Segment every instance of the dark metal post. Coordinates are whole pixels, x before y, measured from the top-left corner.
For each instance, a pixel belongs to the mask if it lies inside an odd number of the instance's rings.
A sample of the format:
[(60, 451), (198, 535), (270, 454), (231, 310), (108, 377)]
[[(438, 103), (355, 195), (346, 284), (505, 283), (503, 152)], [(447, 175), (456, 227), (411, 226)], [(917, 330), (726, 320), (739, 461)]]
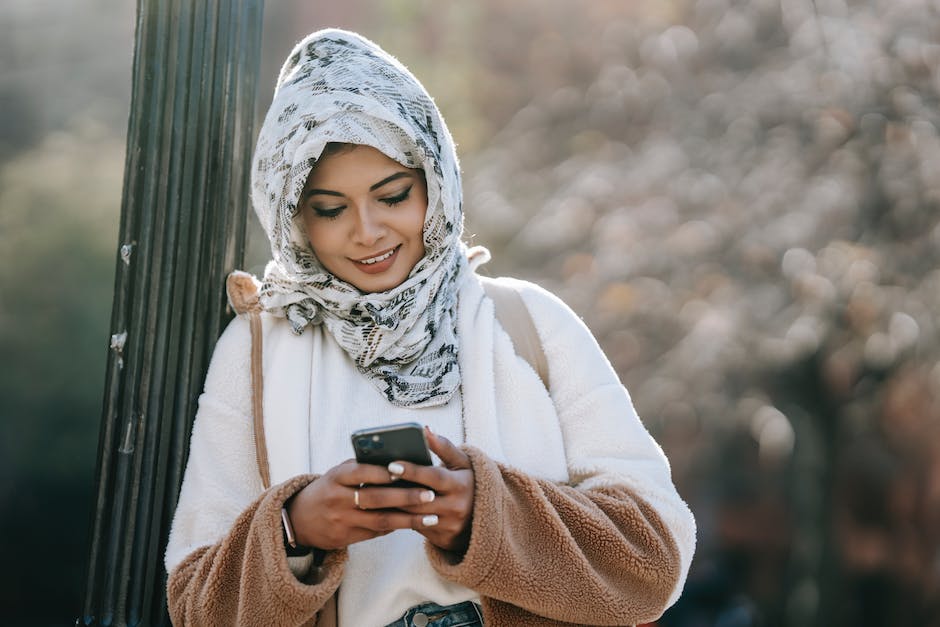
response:
[(163, 552), (180, 485), (193, 413), (210, 352), (225, 322), (224, 276), (243, 261), (254, 100), (259, 63), (263, 0), (139, 0), (120, 234), (111, 327), (112, 332), (98, 454), (97, 493), (84, 608), (77, 625), (167, 625)]

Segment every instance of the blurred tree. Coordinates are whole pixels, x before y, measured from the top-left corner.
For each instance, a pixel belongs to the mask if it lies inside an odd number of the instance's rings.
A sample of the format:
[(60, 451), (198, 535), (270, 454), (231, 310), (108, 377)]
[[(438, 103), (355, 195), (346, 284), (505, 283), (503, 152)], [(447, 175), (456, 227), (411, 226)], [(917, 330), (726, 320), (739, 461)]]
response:
[(106, 0), (58, 0), (54, 3), (35, 2), (31, 0), (5, 0), (0, 9), (0, 112), (0, 162), (32, 146), (48, 133), (72, 129), (78, 119), (92, 119), (117, 137), (122, 137), (126, 127), (134, 15), (134, 3), (113, 3)]
[[(940, 176), (938, 6), (929, 2), (754, 2), (702, 0), (670, 3), (670, 11), (619, 16), (578, 27), (591, 12), (570, 10), (549, 35), (544, 92), (535, 95), (470, 165), (477, 174), (468, 181), (468, 214), (480, 239), (497, 249), (494, 270), (521, 270), (546, 282), (584, 313), (635, 397), (639, 410), (670, 452), (678, 482), (702, 516), (701, 552), (696, 573), (721, 572), (733, 579), (725, 588), (756, 600), (759, 614), (772, 625), (854, 625), (860, 613), (846, 611), (867, 592), (850, 584), (858, 571), (845, 543), (836, 542), (837, 517), (832, 504), (843, 502), (836, 472), (857, 441), (874, 438), (905, 459), (907, 471), (923, 483), (935, 467), (926, 454), (902, 454), (912, 443), (889, 439), (885, 393), (900, 376), (914, 398), (935, 396), (940, 383), (937, 336)], [(879, 571), (890, 583), (878, 598), (880, 614), (913, 625), (937, 608), (937, 551), (929, 525), (940, 507), (940, 493), (925, 489), (914, 499), (930, 516), (903, 515), (933, 570), (887, 562)], [(508, 64), (543, 52), (538, 37), (509, 37), (500, 58)], [(925, 428), (935, 428), (940, 415), (919, 410)], [(735, 554), (734, 567), (710, 571), (709, 563), (725, 564)], [(722, 494), (716, 486), (742, 484), (747, 488)], [(883, 493), (882, 507), (900, 496), (891, 488)], [(909, 368), (926, 368), (931, 374), (912, 380)], [(741, 526), (772, 535), (741, 535)], [(599, 61), (578, 67), (585, 53)], [(898, 420), (910, 420), (912, 402)]]
[[(0, 354), (4, 363), (0, 383), (0, 554), (17, 567), (15, 577), (6, 577), (0, 589), (0, 606), (5, 607), (4, 624), (61, 624), (63, 614), (71, 613), (79, 603), (88, 529), (95, 446), (107, 343), (107, 318), (112, 298), (113, 265), (123, 148), (120, 141), (94, 122), (78, 122), (76, 128), (47, 136), (39, 145), (8, 162), (0, 172)], [(53, 563), (57, 576), (48, 576)]]

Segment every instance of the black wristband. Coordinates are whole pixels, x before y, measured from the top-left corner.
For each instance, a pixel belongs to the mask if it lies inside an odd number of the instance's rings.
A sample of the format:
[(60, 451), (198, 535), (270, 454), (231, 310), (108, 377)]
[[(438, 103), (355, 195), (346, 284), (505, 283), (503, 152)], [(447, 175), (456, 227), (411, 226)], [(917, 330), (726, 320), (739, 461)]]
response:
[(285, 550), (288, 557), (299, 557), (308, 555), (312, 550), (312, 548), (297, 544), (294, 536), (292, 526), (287, 511), (286, 503), (281, 510), (282, 532), (282, 537)]
[(286, 530), (282, 530), (283, 544), (288, 557), (302, 557), (308, 555), (312, 552), (316, 553), (317, 552), (314, 548), (300, 545), (291, 546), (288, 540)]

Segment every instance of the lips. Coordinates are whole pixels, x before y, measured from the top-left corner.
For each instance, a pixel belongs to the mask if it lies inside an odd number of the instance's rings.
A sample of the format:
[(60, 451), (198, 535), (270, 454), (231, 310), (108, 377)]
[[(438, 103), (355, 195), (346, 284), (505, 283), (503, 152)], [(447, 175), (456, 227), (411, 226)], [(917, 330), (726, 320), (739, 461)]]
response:
[(355, 260), (356, 263), (364, 264), (369, 265), (380, 262), (386, 259), (396, 252), (397, 247), (395, 247), (373, 256), (366, 258)]
[(383, 272), (392, 266), (402, 245), (400, 243), (398, 246), (368, 257), (357, 260), (351, 260), (360, 271), (370, 274), (375, 274)]

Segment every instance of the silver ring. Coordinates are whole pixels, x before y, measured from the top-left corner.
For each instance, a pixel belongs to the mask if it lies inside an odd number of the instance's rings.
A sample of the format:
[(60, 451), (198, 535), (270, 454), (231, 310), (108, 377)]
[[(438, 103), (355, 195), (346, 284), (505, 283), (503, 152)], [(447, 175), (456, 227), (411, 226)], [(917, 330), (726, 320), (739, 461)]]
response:
[(357, 509), (362, 509), (360, 505), (360, 496), (359, 489), (354, 489), (354, 504)]

